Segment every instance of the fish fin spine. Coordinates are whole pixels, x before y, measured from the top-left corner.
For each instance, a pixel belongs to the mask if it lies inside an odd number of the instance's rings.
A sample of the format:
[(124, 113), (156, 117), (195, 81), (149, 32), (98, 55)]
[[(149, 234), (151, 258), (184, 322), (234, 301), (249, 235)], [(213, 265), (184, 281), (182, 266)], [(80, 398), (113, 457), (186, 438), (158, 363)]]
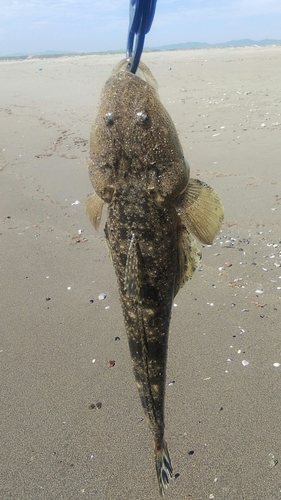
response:
[(128, 296), (135, 298), (139, 300), (140, 298), (140, 250), (139, 245), (137, 240), (137, 236), (135, 232), (133, 232), (131, 238), (127, 256), (125, 271), (125, 276), (124, 287)]

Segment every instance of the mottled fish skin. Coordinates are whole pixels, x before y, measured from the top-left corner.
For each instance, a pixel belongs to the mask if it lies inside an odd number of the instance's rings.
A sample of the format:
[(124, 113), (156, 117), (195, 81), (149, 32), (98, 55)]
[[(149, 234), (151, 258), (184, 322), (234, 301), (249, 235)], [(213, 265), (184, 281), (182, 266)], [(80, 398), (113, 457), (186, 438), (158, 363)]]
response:
[(139, 77), (125, 70), (121, 70), (106, 82), (101, 97), (100, 106), (90, 141), (90, 160), (89, 171), (91, 180), (97, 195), (106, 202), (112, 202), (113, 193), (120, 187), (121, 191), (128, 183), (134, 184), (138, 179), (143, 189), (148, 190), (158, 203), (170, 202), (185, 189), (189, 178), (189, 167), (185, 161), (183, 152), (173, 122), (160, 101), (155, 89)]
[[(185, 193), (189, 184), (189, 168), (184, 156), (173, 122), (160, 101), (156, 90), (150, 84), (140, 77), (122, 69), (120, 62), (116, 71), (105, 84), (96, 120), (91, 134), (89, 175), (96, 193), (86, 201), (86, 212), (93, 224), (98, 229), (103, 204), (107, 203), (107, 219), (105, 227), (105, 235), (116, 273), (120, 297), (133, 365), (134, 373), (142, 404), (154, 438), (154, 451), (160, 496), (163, 496), (172, 472), (172, 468), (167, 445), (164, 439), (164, 406), (168, 336), (173, 298), (185, 281), (191, 277), (200, 259), (198, 247), (187, 229), (189, 205), (185, 204)], [(201, 186), (195, 185), (196, 200), (200, 204)], [(149, 70), (142, 63), (140, 67), (145, 77)], [(184, 224), (180, 216), (187, 216)]]

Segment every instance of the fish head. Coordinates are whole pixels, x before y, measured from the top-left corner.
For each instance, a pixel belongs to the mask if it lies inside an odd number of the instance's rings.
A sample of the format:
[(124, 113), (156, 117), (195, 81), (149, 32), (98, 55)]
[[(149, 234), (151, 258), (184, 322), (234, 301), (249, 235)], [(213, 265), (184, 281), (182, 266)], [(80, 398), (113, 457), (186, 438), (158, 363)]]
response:
[(141, 66), (144, 79), (124, 69), (119, 70), (112, 75), (106, 83), (103, 90), (96, 120), (92, 131), (90, 145), (90, 155), (91, 159), (89, 168), (91, 180), (98, 195), (107, 202), (120, 184), (129, 182), (133, 184), (139, 183), (152, 194), (158, 202), (164, 203), (168, 200), (173, 199), (185, 189), (189, 178), (189, 167), (185, 160), (180, 142), (174, 125), (171, 118), (161, 102), (154, 86), (146, 81), (146, 67)]

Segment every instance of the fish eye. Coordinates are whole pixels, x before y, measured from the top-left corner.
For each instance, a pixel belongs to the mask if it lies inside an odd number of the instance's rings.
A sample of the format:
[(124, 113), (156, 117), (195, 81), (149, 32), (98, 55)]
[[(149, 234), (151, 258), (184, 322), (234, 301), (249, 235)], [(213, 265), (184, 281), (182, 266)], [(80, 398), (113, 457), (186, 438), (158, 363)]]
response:
[(104, 114), (104, 119), (107, 126), (112, 126), (114, 123), (115, 118), (114, 113), (109, 111), (110, 112), (106, 112), (105, 116)]
[(140, 111), (136, 113), (137, 118), (137, 122), (141, 125), (144, 125), (148, 123), (149, 119), (149, 118), (148, 114), (144, 111)]

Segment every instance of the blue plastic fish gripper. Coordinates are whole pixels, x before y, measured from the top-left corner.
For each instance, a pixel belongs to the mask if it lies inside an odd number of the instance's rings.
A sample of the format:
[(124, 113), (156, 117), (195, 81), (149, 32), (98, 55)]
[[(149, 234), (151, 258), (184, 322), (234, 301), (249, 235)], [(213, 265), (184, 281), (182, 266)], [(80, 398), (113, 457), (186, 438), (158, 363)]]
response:
[(137, 69), (143, 49), (145, 36), (150, 30), (153, 20), (155, 12), (157, 0), (130, 0), (129, 19), (129, 28), (127, 44), (127, 52), (126, 56), (130, 61), (128, 68), (130, 72), (135, 73)]

